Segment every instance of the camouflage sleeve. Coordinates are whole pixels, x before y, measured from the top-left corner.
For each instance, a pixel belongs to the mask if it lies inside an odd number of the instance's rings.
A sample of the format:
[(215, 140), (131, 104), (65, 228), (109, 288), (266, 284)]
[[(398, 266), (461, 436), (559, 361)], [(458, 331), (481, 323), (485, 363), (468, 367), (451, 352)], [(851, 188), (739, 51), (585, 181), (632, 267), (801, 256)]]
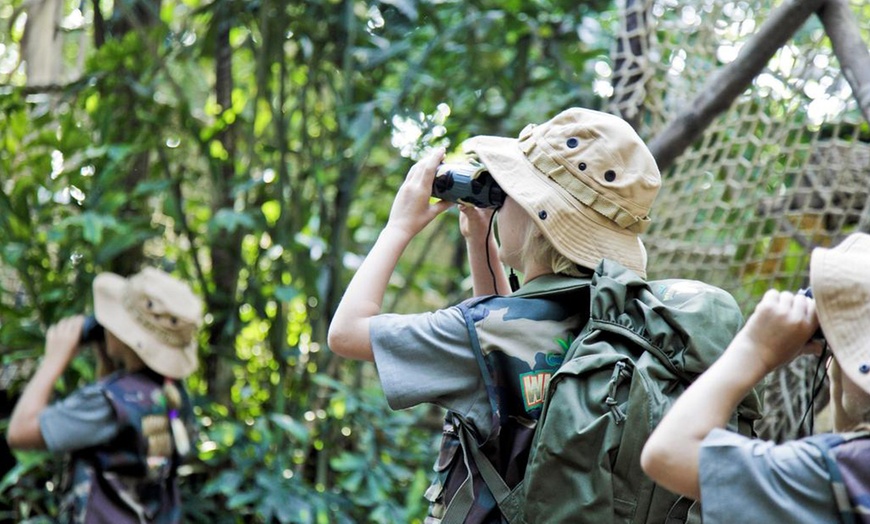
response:
[(431, 403), (464, 415), (487, 427), (490, 421), (488, 397), (480, 375), (479, 367), (471, 348), (467, 328), (459, 309), (454, 307), (428, 313), (407, 315), (387, 314), (374, 317), (371, 323), (371, 339), (375, 361), (384, 391), (390, 406), (394, 409), (402, 409), (425, 403)]
[(40, 429), (48, 449), (55, 452), (63, 452), (72, 451), (104, 443), (114, 437), (118, 430), (113, 408), (99, 386), (91, 384), (77, 390), (67, 397), (47, 407), (40, 415)]
[(823, 457), (816, 447), (799, 440), (776, 445), (771, 442), (749, 438), (726, 430), (716, 429), (707, 436), (702, 445), (699, 466), (699, 479), (701, 487), (701, 507), (704, 522), (737, 522), (749, 512), (757, 522), (838, 522), (838, 511), (831, 494), (830, 479)]

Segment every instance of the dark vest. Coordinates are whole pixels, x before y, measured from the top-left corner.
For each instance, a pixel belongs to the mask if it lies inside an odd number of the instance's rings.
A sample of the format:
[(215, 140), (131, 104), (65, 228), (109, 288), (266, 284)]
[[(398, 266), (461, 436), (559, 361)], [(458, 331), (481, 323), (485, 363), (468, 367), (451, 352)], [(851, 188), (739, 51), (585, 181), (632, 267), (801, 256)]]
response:
[(805, 440), (822, 450), (831, 479), (831, 487), (843, 524), (862, 523), (870, 523), (870, 432), (866, 431), (848, 433), (837, 433), (821, 434), (808, 437)]
[[(175, 452), (172, 457), (148, 457), (148, 444), (142, 428), (142, 419), (148, 415), (167, 416), (166, 400), (162, 389), (163, 377), (147, 370), (129, 374), (114, 374), (102, 380), (100, 384), (104, 393), (114, 409), (119, 426), (118, 434), (107, 443), (73, 452), (71, 458), (71, 474), (70, 487), (61, 510), (63, 520), (67, 522), (95, 524), (100, 523), (122, 524), (131, 523), (176, 523), (181, 521), (181, 508), (176, 476), (180, 458)], [(177, 385), (184, 401), (180, 411), (185, 419), (190, 420), (190, 401), (181, 384)]]

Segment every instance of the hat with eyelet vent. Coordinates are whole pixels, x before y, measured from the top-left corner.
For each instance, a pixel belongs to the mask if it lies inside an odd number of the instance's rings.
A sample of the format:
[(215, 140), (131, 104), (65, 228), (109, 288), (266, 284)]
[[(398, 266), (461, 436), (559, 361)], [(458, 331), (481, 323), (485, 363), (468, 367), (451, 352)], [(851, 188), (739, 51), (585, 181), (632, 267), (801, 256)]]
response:
[(93, 282), (94, 302), (94, 313), (98, 322), (135, 352), (149, 368), (166, 377), (177, 379), (185, 378), (197, 369), (198, 365), (196, 336), (202, 321), (203, 304), (187, 284), (158, 269), (149, 267), (128, 278), (112, 273), (99, 273)]
[(605, 258), (614, 260), (646, 278), (646, 259), (639, 236), (650, 224), (650, 210), (661, 184), (661, 176), (654, 158), (644, 142), (627, 122), (613, 115), (584, 108), (570, 108), (541, 125), (530, 124), (521, 131), (518, 139), (490, 136), (474, 136), (464, 143), (465, 151), (478, 157), (507, 195), (521, 205), (556, 249), (574, 263), (593, 269)]
[(812, 251), (810, 263), (810, 282), (821, 329), (842, 372), (864, 391), (870, 394), (870, 235), (863, 233), (853, 233), (834, 248), (816, 248)]

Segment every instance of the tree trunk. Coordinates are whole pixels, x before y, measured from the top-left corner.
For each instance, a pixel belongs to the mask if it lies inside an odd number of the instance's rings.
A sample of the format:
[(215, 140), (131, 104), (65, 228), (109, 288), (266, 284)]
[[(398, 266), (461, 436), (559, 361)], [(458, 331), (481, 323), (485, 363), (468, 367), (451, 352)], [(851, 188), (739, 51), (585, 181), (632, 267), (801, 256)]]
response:
[[(131, 31), (140, 31), (143, 36), (148, 28), (158, 21), (157, 15), (161, 7), (161, 0), (138, 0), (118, 3), (110, 21), (102, 21), (102, 14), (95, 13), (95, 18), (105, 23), (106, 33), (99, 38), (108, 38), (121, 39)], [(104, 142), (108, 144), (119, 143), (134, 143), (137, 139), (136, 135), (142, 127), (137, 116), (138, 97), (128, 85), (103, 94), (106, 98), (115, 97), (113, 109), (117, 114), (113, 118), (126, 124), (108, 126)], [(108, 270), (123, 276), (131, 275), (140, 269), (144, 260), (144, 241), (139, 241), (114, 257), (108, 264)], [(126, 194), (132, 194), (140, 183), (147, 177), (151, 166), (149, 154), (145, 152), (133, 156), (129, 161), (126, 172), (120, 182)], [(151, 212), (146, 203), (135, 199), (128, 199), (119, 211), (119, 217), (124, 221), (150, 220)], [(117, 72), (142, 76), (144, 72), (140, 66), (139, 70)]]
[(60, 83), (61, 79), (63, 63), (62, 58), (62, 45), (63, 41), (59, 28), (62, 16), (63, 0), (40, 0), (29, 3), (27, 10), (27, 19), (21, 44), (23, 57), (27, 65), (27, 86), (46, 86)]
[[(229, 405), (230, 393), (233, 377), (230, 363), (235, 360), (235, 338), (239, 327), (237, 297), (240, 263), (240, 251), (242, 232), (237, 228), (232, 231), (219, 230), (212, 239), (210, 245), (214, 292), (209, 294), (208, 311), (215, 319), (209, 330), (209, 344), (210, 352), (205, 362), (205, 373), (210, 394), (215, 401)], [(217, 27), (215, 47), (216, 100), (224, 112), (231, 109), (233, 84), (232, 71), (232, 52), (229, 39), (231, 24), (231, 18), (225, 5), (216, 9)], [(214, 173), (214, 193), (212, 207), (213, 216), (221, 210), (234, 208), (233, 185), (235, 177), (235, 124), (229, 124), (217, 137), (227, 154), (226, 159), (218, 160)]]

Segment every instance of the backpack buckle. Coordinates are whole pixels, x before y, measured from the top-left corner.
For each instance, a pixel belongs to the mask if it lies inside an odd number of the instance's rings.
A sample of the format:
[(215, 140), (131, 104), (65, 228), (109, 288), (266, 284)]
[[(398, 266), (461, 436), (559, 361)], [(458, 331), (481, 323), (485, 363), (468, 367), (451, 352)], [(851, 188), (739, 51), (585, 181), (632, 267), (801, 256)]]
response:
[(616, 424), (619, 425), (627, 418), (625, 414), (619, 407), (616, 395), (618, 387), (624, 379), (631, 376), (624, 361), (620, 361), (615, 364), (608, 386), (608, 395), (605, 402), (614, 418)]

